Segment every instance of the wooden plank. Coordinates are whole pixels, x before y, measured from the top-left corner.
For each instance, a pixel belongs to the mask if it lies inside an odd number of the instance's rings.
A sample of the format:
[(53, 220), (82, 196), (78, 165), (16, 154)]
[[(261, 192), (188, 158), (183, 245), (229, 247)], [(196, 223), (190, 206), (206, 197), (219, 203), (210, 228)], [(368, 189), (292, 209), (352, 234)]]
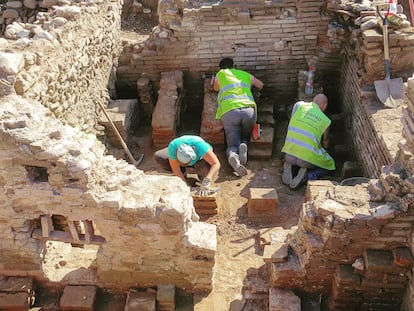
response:
[(78, 233), (75, 223), (74, 225), (74, 221), (69, 221), (69, 220), (67, 221), (69, 228), (70, 232), (74, 241), (77, 242), (79, 242), (80, 241), (79, 236), (79, 231)]
[(83, 223), (84, 223), (85, 231), (85, 242), (89, 244), (92, 240), (94, 236), (94, 230), (93, 226), (92, 221), (88, 220), (84, 220)]
[(51, 240), (69, 243), (84, 244), (89, 244), (100, 245), (104, 243), (105, 243), (105, 239), (101, 236), (94, 235), (90, 242), (89, 243), (85, 243), (85, 235), (83, 234), (79, 234), (79, 240), (80, 241), (76, 242), (72, 239), (70, 232), (60, 231), (52, 231), (49, 236), (50, 237), (43, 237), (41, 233), (41, 229), (35, 229), (32, 234), (32, 238), (34, 238), (40, 240)]
[(41, 228), (42, 236), (44, 237), (48, 237), (53, 230), (54, 230), (53, 223), (51, 216), (52, 215), (43, 215), (40, 217), (41, 223), (42, 230)]

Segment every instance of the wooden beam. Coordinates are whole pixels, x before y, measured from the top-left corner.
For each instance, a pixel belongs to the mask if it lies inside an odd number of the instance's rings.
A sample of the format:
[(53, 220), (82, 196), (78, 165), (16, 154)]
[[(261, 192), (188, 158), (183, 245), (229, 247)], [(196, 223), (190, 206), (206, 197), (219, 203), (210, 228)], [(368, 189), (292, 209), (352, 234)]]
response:
[(41, 223), (41, 232), (43, 237), (48, 237), (53, 230), (54, 230), (53, 223), (51, 215), (43, 215), (40, 217)]
[(74, 221), (69, 221), (69, 220), (67, 221), (70, 231), (70, 232), (74, 241), (77, 242), (79, 242), (80, 241), (79, 236), (79, 232), (78, 232), (75, 224)]
[(86, 243), (85, 240), (85, 235), (83, 234), (79, 234), (79, 240), (80, 241), (76, 242), (73, 240), (70, 232), (60, 231), (51, 231), (49, 237), (43, 237), (42, 234), (41, 229), (35, 229), (32, 234), (32, 238), (33, 238), (44, 241), (50, 240), (63, 242), (68, 243), (85, 244), (89, 244), (100, 245), (106, 242), (104, 238), (101, 236), (94, 235), (91, 240), (90, 243)]
[(92, 221), (88, 220), (84, 220), (83, 223), (84, 223), (85, 233), (85, 241), (88, 245), (93, 240), (94, 236), (94, 230)]

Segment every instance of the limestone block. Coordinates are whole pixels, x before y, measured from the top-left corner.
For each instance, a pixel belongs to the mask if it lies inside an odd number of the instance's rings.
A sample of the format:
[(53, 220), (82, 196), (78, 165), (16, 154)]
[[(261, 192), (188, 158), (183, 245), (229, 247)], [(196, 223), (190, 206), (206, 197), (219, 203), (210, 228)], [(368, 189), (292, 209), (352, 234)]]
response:
[(307, 202), (315, 199), (318, 194), (322, 191), (326, 192), (328, 190), (332, 188), (336, 185), (338, 185), (338, 183), (334, 181), (326, 180), (315, 180), (313, 181), (308, 181), (307, 184), (305, 196), (305, 202)]
[(263, 258), (264, 262), (285, 262), (288, 256), (288, 244), (284, 243), (273, 243), (269, 245), (266, 245), (264, 249)]

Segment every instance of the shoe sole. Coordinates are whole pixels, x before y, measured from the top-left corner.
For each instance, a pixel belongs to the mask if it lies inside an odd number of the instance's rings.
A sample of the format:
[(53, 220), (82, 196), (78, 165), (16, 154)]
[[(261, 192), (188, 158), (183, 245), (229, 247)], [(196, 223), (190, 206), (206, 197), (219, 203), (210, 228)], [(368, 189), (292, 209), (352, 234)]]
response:
[(295, 189), (303, 183), (306, 179), (306, 175), (307, 169), (302, 167), (303, 168), (300, 168), (298, 173), (292, 180), (289, 185), (291, 189)]
[(292, 167), (290, 163), (285, 162), (283, 167), (282, 182), (286, 185), (290, 185), (290, 184), (292, 181)]
[(239, 152), (240, 164), (243, 165), (247, 164), (247, 163), (248, 153), (247, 155), (248, 149), (247, 144), (243, 143), (239, 145)]
[(240, 163), (236, 158), (232, 157), (229, 158), (229, 163), (233, 169), (236, 174), (241, 177), (247, 175), (247, 169), (242, 165)]

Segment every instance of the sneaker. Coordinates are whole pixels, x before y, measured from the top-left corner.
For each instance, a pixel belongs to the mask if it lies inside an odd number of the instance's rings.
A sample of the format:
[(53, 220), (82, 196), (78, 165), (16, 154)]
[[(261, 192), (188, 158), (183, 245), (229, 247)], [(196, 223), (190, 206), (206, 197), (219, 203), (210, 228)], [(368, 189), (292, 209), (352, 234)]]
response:
[(292, 165), (289, 163), (285, 161), (284, 164), (283, 168), (282, 181), (285, 185), (290, 185), (290, 184), (292, 180)]
[(241, 143), (239, 146), (239, 152), (240, 164), (245, 165), (247, 164), (247, 156), (248, 148), (246, 143)]
[(301, 167), (298, 172), (298, 173), (292, 180), (289, 185), (291, 189), (295, 189), (304, 182), (306, 181), (306, 175), (307, 169), (302, 167)]
[(231, 166), (236, 174), (241, 177), (247, 175), (247, 170), (244, 166), (240, 164), (240, 160), (234, 155), (233, 155), (228, 158), (228, 161)]

